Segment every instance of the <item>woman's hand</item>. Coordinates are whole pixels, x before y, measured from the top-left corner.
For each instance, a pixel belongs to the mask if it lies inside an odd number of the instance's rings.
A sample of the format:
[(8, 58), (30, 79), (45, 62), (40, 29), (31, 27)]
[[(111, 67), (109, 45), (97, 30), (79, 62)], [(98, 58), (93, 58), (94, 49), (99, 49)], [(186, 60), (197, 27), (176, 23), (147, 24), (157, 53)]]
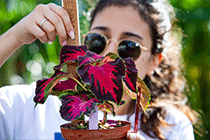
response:
[(38, 39), (43, 43), (52, 43), (55, 39), (57, 34), (61, 45), (66, 45), (67, 41), (66, 43), (67, 36), (70, 36), (72, 40), (73, 39), (75, 38), (73, 26), (70, 20), (70, 18), (66, 10), (61, 7), (54, 4), (52, 4), (44, 5), (40, 4), (28, 15), (21, 20), (14, 26), (2, 35), (0, 37), (0, 57), (1, 55), (0, 64), (0, 68), (4, 63), (10, 56), (13, 53), (20, 47), (25, 44), (29, 44), (33, 42), (37, 39)]
[(74, 30), (68, 14), (66, 10), (61, 7), (51, 3), (47, 5), (40, 4), (28, 15), (15, 25), (15, 34), (14, 34), (16, 38), (20, 39), (23, 45), (24, 44), (29, 44), (38, 39), (43, 43), (51, 43), (55, 40), (56, 36), (57, 35), (58, 35), (61, 46), (66, 45), (66, 41), (68, 34), (73, 40), (74, 38)]
[(127, 133), (127, 139), (130, 140), (145, 140), (145, 138), (138, 133), (135, 133), (131, 130), (130, 129)]

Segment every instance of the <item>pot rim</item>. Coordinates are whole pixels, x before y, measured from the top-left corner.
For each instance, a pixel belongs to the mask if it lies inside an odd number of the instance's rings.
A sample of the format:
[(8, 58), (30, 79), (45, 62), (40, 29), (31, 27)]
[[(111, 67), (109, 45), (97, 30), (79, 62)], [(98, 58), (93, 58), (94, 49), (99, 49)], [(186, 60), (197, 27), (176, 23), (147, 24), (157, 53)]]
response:
[(60, 125), (60, 129), (61, 128), (65, 130), (78, 131), (108, 131), (115, 130), (117, 128), (122, 128), (126, 127), (130, 125), (131, 127), (131, 122), (129, 121), (115, 120), (110, 120), (113, 121), (120, 121), (124, 123), (125, 125), (118, 127), (114, 127), (114, 129), (102, 129), (98, 130), (100, 129), (96, 130), (86, 130), (74, 129), (64, 128), (64, 126), (72, 124), (70, 123), (72, 122), (68, 123), (67, 123)]

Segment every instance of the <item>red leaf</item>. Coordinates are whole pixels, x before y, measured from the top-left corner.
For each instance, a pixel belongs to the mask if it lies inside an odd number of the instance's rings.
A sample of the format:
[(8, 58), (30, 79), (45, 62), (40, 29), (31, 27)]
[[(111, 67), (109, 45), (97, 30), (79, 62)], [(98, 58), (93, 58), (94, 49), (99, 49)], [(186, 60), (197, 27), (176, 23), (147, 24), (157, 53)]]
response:
[(60, 52), (60, 64), (65, 63), (67, 61), (75, 61), (78, 57), (79, 56), (85, 55), (87, 50), (87, 47), (85, 45), (79, 46), (70, 46), (67, 45), (63, 46), (63, 47)]
[(77, 84), (74, 80), (70, 79), (69, 79), (65, 81), (59, 81), (55, 86), (53, 89), (53, 91), (63, 91), (71, 89), (74, 89), (74, 91)]
[(75, 96), (68, 95), (61, 97), (62, 105), (60, 109), (61, 117), (66, 120), (69, 121), (71, 121), (79, 118), (82, 114), (88, 115), (93, 112), (98, 101), (97, 99), (93, 98), (87, 101), (81, 100), (83, 99), (79, 96)]
[(88, 52), (87, 50), (86, 55), (82, 56), (79, 56), (78, 60), (79, 64), (79, 66), (85, 64), (92, 62), (96, 60), (102, 59), (104, 57), (96, 54), (96, 53), (89, 51)]
[(137, 75), (138, 71), (136, 68), (135, 62), (130, 58), (129, 58), (122, 59), (125, 61), (126, 69), (126, 74), (124, 78), (125, 79), (123, 79), (126, 84), (126, 85), (132, 92), (136, 92), (137, 93), (136, 83), (137, 79)]
[(46, 99), (45, 98), (45, 90), (47, 86), (51, 81), (52, 83), (52, 81), (56, 76), (61, 75), (66, 75), (65, 73), (60, 71), (56, 71), (51, 78), (45, 78), (37, 81), (36, 85), (35, 94), (36, 94), (34, 98), (34, 102), (36, 103), (40, 103), (42, 104), (44, 103)]
[(123, 94), (122, 83), (122, 79), (125, 74), (125, 66), (123, 60), (118, 57), (114, 54), (110, 52), (107, 56), (100, 61), (98, 61), (94, 62), (83, 65), (80, 66), (77, 70), (83, 82), (88, 84), (91, 86), (90, 89), (97, 98), (103, 101), (112, 101), (118, 104), (120, 103)]

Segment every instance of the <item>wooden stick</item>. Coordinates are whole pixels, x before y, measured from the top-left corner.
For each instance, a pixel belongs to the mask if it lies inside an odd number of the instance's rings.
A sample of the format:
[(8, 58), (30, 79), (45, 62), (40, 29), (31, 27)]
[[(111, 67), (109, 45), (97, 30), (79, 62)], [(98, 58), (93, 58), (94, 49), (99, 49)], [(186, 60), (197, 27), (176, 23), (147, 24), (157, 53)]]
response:
[(141, 93), (142, 95), (141, 89), (140, 87), (137, 95), (137, 96), (135, 108), (135, 120), (134, 129), (134, 133), (137, 133), (138, 132), (139, 120), (140, 104), (139, 106), (140, 99)]
[[(68, 35), (67, 41), (67, 45), (74, 46), (79, 46), (80, 44), (80, 39), (79, 24), (78, 7), (78, 5), (77, 0), (62, 0), (62, 4), (63, 8), (67, 11), (70, 17), (70, 19), (73, 25), (74, 29), (75, 38), (73, 41)], [(68, 73), (72, 73), (72, 68), (73, 70), (77, 69), (72, 67), (76, 67), (69, 64), (67, 64)], [(76, 79), (76, 72), (77, 71), (73, 72), (73, 75)]]
[(62, 3), (63, 7), (68, 13), (70, 17), (70, 19), (72, 23), (74, 28), (75, 38), (73, 41), (68, 35), (67, 44), (67, 45), (78, 46), (80, 45), (80, 38), (79, 21), (78, 6), (77, 0), (62, 0)]

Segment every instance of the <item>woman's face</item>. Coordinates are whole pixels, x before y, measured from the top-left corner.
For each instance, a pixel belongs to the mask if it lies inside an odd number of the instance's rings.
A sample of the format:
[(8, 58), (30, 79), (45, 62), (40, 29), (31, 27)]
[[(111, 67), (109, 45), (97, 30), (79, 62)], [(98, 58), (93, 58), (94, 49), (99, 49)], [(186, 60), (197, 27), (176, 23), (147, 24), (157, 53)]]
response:
[[(134, 10), (133, 7), (129, 6), (125, 7), (120, 7), (112, 6), (105, 9), (101, 12), (97, 14), (94, 20), (90, 29), (90, 32), (96, 32), (104, 34), (108, 39), (114, 40), (118, 41), (122, 39), (130, 39), (135, 40), (140, 43), (145, 47), (150, 50), (151, 50), (152, 44), (152, 39), (150, 35), (150, 31), (149, 27), (139, 16), (138, 11)], [(136, 65), (138, 70), (138, 73), (139, 77), (143, 79), (150, 70), (152, 67), (151, 51), (146, 51), (142, 50), (140, 55), (138, 59), (135, 60)], [(116, 45), (117, 45), (115, 41), (111, 41), (107, 46), (103, 52), (102, 51), (101, 55), (104, 55), (110, 52), (118, 53), (118, 49)]]

